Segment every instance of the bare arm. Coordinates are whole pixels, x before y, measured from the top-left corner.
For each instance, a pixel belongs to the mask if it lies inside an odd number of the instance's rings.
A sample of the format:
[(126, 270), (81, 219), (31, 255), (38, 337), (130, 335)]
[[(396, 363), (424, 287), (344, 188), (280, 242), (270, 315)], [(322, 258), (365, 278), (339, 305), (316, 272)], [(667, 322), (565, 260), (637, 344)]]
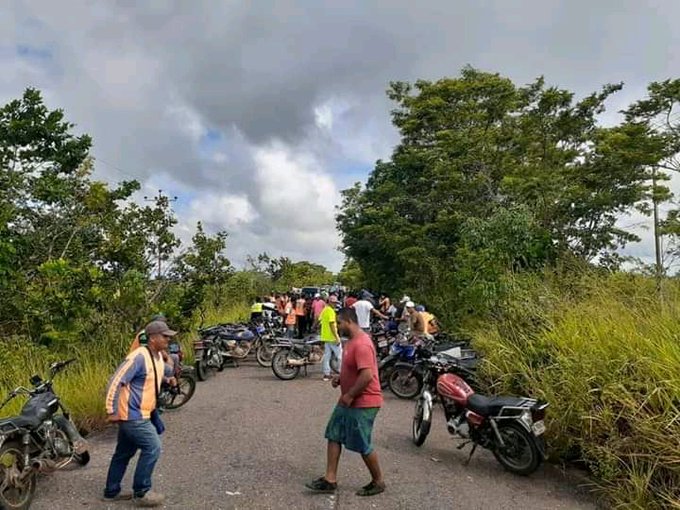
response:
[(346, 396), (353, 400), (364, 391), (371, 381), (373, 376), (372, 370), (369, 368), (365, 368), (360, 370), (356, 383), (347, 392)]

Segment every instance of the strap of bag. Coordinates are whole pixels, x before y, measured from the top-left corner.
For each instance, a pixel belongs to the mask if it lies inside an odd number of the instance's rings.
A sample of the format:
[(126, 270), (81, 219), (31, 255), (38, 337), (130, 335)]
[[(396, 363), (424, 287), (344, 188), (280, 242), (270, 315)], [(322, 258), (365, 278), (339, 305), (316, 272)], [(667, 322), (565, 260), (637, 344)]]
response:
[(151, 358), (154, 375), (154, 387), (156, 399), (156, 409), (158, 406), (158, 400), (159, 394), (157, 373), (155, 361), (154, 357), (148, 345), (145, 346), (145, 347), (149, 353), (149, 354)]

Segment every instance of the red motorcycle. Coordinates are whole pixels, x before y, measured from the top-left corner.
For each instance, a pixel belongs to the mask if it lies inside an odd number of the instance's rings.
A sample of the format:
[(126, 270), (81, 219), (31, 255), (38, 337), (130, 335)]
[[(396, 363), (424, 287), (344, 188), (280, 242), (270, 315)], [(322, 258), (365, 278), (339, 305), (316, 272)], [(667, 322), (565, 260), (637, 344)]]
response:
[(452, 372), (460, 372), (459, 360), (440, 354), (421, 360), (424, 367), (424, 386), (416, 405), (412, 431), (414, 443), (419, 447), (423, 444), (430, 430), (434, 403), (441, 402), (449, 433), (467, 440), (457, 448), (460, 449), (472, 442), (473, 446), (465, 465), (468, 464), (478, 446), (489, 449), (504, 468), (518, 475), (529, 475), (536, 471), (546, 457), (546, 449), (543, 435), (545, 431), (544, 418), (548, 404), (529, 398), (508, 396), (490, 397), (475, 393), (465, 380)]

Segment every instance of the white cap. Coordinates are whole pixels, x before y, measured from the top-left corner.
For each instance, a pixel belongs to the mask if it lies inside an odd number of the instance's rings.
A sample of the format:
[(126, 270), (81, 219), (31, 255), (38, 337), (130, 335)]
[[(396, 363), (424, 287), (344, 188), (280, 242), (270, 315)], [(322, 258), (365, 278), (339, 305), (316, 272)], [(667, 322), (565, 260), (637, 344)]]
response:
[(321, 296), (321, 294), (319, 293), (317, 293), (313, 296), (316, 298), (320, 298)]
[(408, 308), (412, 308), (416, 306), (415, 305), (413, 301), (407, 301), (405, 305), (407, 309)]
[(401, 304), (412, 301), (411, 300), (410, 296), (404, 295), (401, 300)]

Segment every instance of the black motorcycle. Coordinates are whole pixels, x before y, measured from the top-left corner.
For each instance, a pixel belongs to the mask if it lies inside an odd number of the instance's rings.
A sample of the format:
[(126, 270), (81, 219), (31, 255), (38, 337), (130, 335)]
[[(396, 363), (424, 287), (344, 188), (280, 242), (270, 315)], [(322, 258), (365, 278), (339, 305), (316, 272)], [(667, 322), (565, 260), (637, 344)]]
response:
[(49, 472), (62, 468), (72, 462), (81, 465), (86, 465), (90, 459), (86, 443), (71, 420), (70, 415), (54, 391), (53, 384), (54, 376), (76, 360), (72, 359), (66, 361), (53, 363), (50, 367), (50, 378), (44, 381), (39, 375), (34, 375), (31, 379), (32, 388), (19, 387), (12, 391), (4, 402), (0, 405), (0, 409), (19, 395), (25, 395), (29, 397), (18, 416), (0, 419), (0, 508), (10, 510), (24, 510), (30, 507), (36, 490), (37, 474)]
[(223, 356), (228, 353), (220, 349), (221, 340), (215, 335), (206, 334), (201, 330), (201, 338), (194, 342), (195, 366), (196, 375), (199, 381), (205, 381), (216, 372), (224, 370), (224, 363)]
[[(312, 336), (302, 340), (283, 338), (279, 338), (273, 346), (276, 350), (272, 360), (271, 366), (274, 374), (280, 379), (285, 380), (291, 380), (296, 378), (304, 366), (306, 375), (307, 366), (320, 363), (322, 360), (324, 351), (323, 346), (323, 342), (315, 337)], [(340, 369), (340, 360), (333, 354), (330, 363), (331, 368), (333, 372), (339, 373)]]

